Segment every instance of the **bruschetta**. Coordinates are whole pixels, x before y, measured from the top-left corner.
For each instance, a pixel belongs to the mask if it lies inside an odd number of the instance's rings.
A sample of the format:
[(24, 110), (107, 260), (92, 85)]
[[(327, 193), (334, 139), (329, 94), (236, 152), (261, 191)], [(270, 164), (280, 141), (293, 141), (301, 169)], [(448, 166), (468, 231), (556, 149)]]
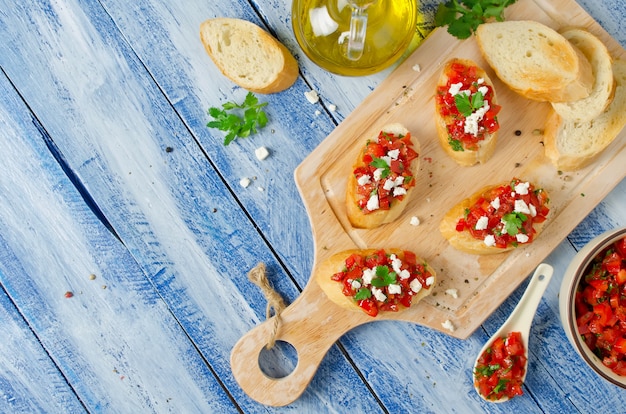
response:
[(368, 139), (359, 154), (352, 168), (352, 172), (349, 177), (346, 194), (346, 208), (349, 221), (355, 228), (374, 228), (393, 221), (399, 217), (413, 192), (419, 167), (419, 157), (420, 145), (418, 140), (401, 124), (395, 123), (384, 126), (375, 137)]
[(366, 249), (364, 250), (347, 250), (335, 254), (320, 264), (316, 272), (316, 281), (331, 301), (347, 309), (364, 313), (375, 318), (380, 312), (398, 312), (406, 309), (431, 293), (436, 280), (436, 273), (427, 263), (412, 252), (398, 249)]
[(448, 211), (440, 224), (440, 231), (453, 247), (464, 252), (483, 255), (505, 252), (530, 243), (538, 236), (549, 213), (549, 200), (547, 192), (540, 188), (536, 188), (532, 183), (514, 178), (508, 182), (483, 188), (472, 196), (463, 200)]
[(484, 163), (492, 156), (495, 151), (499, 126), (497, 115), (501, 108), (497, 103), (496, 94), (493, 84), (487, 73), (473, 61), (465, 59), (452, 59), (444, 65), (437, 84), (435, 99), (435, 117), (438, 136), (441, 145), (448, 155), (454, 159), (460, 166), (470, 166), (480, 163)]

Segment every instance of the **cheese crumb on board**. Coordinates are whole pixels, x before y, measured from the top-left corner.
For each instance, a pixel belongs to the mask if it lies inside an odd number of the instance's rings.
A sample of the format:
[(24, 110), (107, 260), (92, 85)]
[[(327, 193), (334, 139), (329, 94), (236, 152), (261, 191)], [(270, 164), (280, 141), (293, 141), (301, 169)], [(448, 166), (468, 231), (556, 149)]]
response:
[(410, 218), (410, 224), (413, 226), (418, 226), (420, 223), (420, 221), (418, 217), (414, 216)]
[(264, 160), (269, 156), (269, 152), (267, 148), (265, 147), (260, 147), (255, 150), (255, 156), (260, 160)]
[(455, 327), (451, 321), (450, 320), (446, 320), (441, 324), (443, 328), (444, 328), (450, 331), (450, 332), (454, 332), (455, 331)]
[(457, 297), (458, 299), (458, 290), (456, 289), (450, 288), (452, 289), (448, 289), (444, 292), (448, 295), (451, 296), (456, 299)]

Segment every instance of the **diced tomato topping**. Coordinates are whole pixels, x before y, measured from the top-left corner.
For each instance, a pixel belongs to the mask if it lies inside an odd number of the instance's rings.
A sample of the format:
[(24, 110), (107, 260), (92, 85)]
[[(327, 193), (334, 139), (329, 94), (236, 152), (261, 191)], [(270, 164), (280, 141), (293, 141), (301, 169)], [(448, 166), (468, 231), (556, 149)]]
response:
[(575, 300), (575, 311), (578, 329), (579, 333), (586, 344), (603, 362), (608, 367), (619, 375), (626, 375), (626, 262), (624, 253), (626, 248), (626, 236), (617, 241), (596, 255), (587, 268), (576, 293)]
[[(342, 293), (346, 296), (353, 298), (356, 304), (367, 314), (373, 317), (377, 316), (380, 311), (387, 311), (396, 312), (404, 308), (410, 307), (415, 293), (411, 288), (417, 280), (421, 285), (421, 289), (429, 290), (431, 285), (427, 281), (432, 275), (423, 262), (418, 262), (417, 256), (411, 251), (402, 251), (400, 255), (389, 254), (384, 250), (379, 250), (365, 256), (357, 254), (350, 255), (344, 262), (345, 269), (330, 276), (331, 280), (342, 283)], [(365, 273), (375, 272), (376, 283), (366, 281)], [(374, 293), (374, 287), (380, 291), (384, 297), (377, 297)], [(394, 286), (390, 292), (390, 285)], [(396, 291), (399, 286), (400, 292)], [(402, 271), (402, 275), (397, 274)]]
[(511, 398), (523, 394), (522, 387), (522, 382), (525, 372), (525, 366), (527, 358), (525, 349), (520, 332), (511, 332), (505, 337), (496, 338), (485, 352), (480, 356), (474, 372), (474, 382), (481, 395), (487, 399), (492, 400), (498, 400), (505, 396)]
[[(414, 149), (410, 133), (403, 136), (397, 136), (391, 133), (381, 131), (377, 140), (368, 141), (363, 150), (360, 166), (354, 169), (353, 173), (357, 181), (356, 193), (358, 206), (365, 215), (374, 211), (389, 210), (393, 204), (402, 201), (405, 191), (397, 191), (396, 189), (408, 190), (415, 186), (415, 181), (411, 175), (411, 163), (420, 156)], [(375, 196), (378, 200), (377, 208), (372, 205), (368, 209), (368, 201)], [(378, 169), (382, 174), (375, 173)]]

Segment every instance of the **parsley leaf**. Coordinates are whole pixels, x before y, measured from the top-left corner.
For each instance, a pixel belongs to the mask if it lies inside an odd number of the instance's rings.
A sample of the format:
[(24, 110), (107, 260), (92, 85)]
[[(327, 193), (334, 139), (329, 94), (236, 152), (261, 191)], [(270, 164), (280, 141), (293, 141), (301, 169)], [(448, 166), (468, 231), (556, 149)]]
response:
[(504, 20), (503, 12), (506, 7), (516, 2), (516, 0), (449, 0), (444, 3), (440, 3), (436, 12), (435, 19), (435, 25), (441, 27), (448, 26), (447, 31), (452, 35), (460, 39), (467, 39), (474, 33), (477, 27), (481, 24), (491, 20), (502, 21)]
[(207, 127), (212, 128), (216, 128), (227, 133), (224, 140), (224, 145), (227, 145), (238, 137), (245, 138), (257, 132), (257, 127), (261, 128), (265, 127), (268, 121), (266, 113), (261, 109), (267, 105), (267, 102), (259, 103), (258, 99), (252, 92), (248, 92), (242, 104), (234, 102), (227, 102), (223, 104), (221, 109), (214, 107), (209, 108), (208, 113), (214, 120), (207, 122)]
[(376, 276), (372, 279), (371, 284), (377, 288), (388, 286), (396, 282), (396, 273), (392, 271), (390, 272), (388, 266), (377, 266), (375, 270)]
[(522, 223), (526, 221), (527, 217), (524, 213), (515, 212), (509, 213), (504, 215), (501, 220), (505, 227), (505, 232), (511, 236), (517, 235), (522, 227)]
[(461, 141), (453, 138), (450, 135), (448, 138), (448, 143), (451, 147), (453, 151), (462, 152), (464, 151), (463, 145)]
[(360, 288), (358, 292), (355, 294), (354, 299), (358, 301), (359, 300), (369, 299), (372, 295), (370, 290), (367, 288)]
[(382, 159), (383, 158), (374, 157), (372, 161), (371, 160), (370, 165), (378, 169), (378, 168), (382, 169), (382, 171), (381, 178), (385, 178), (389, 176), (391, 172), (390, 167), (386, 160)]
[(471, 96), (466, 93), (459, 93), (454, 96), (456, 106), (460, 114), (467, 118), (475, 111), (481, 108), (484, 104), (484, 97), (481, 91), (476, 91), (475, 93), (471, 94)]

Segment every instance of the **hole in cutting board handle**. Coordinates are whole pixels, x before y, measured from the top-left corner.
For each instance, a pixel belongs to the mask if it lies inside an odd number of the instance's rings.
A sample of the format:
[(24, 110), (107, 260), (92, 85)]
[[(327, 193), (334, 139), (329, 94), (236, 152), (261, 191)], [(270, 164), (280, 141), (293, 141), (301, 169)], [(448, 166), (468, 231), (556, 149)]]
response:
[(298, 353), (295, 347), (287, 341), (277, 340), (272, 348), (268, 349), (264, 346), (259, 353), (258, 360), (259, 367), (262, 373), (269, 378), (274, 379), (279, 379), (287, 377), (294, 371), (298, 361)]

